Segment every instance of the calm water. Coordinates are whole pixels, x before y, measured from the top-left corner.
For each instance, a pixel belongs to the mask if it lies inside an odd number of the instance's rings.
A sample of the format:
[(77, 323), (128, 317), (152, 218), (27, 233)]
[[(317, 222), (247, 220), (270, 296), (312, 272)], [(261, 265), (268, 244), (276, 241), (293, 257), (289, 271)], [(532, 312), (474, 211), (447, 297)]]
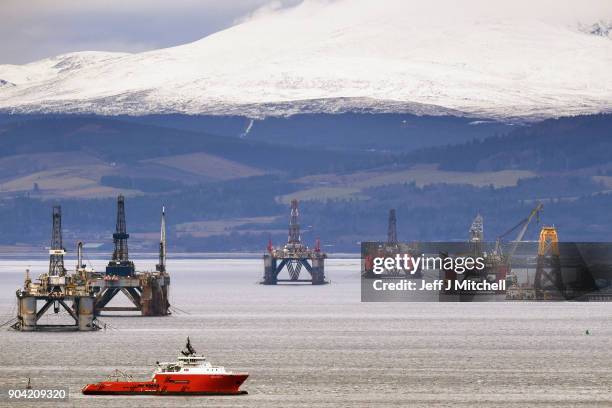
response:
[[(612, 406), (612, 304), (526, 304), (438, 304), (426, 303), (360, 304), (359, 260), (331, 259), (326, 268), (332, 284), (324, 286), (263, 286), (256, 284), (263, 271), (260, 259), (218, 260), (170, 260), (172, 304), (190, 314), (178, 312), (169, 317), (101, 317), (111, 328), (96, 333), (21, 333), (0, 329), (0, 385), (22, 387), (29, 376), (35, 385), (69, 385), (72, 398), (63, 406), (180, 407), (198, 406), (291, 407), (441, 406), (458, 407), (491, 406), (548, 406), (553, 407)], [(99, 381), (116, 367), (143, 379), (151, 374), (155, 360), (173, 360), (188, 334), (198, 352), (205, 353), (213, 363), (252, 374), (243, 387), (250, 395), (234, 397), (84, 397), (78, 392), (84, 383)], [(14, 291), (23, 281), (23, 270), (28, 266), (37, 274), (48, 267), (45, 261), (26, 262), (1, 260), (0, 265), (0, 311), (3, 323), (14, 314)], [(153, 268), (154, 260), (138, 260), (138, 268)], [(105, 261), (93, 261), (97, 269), (102, 269)], [(587, 327), (593, 335), (584, 335)]]

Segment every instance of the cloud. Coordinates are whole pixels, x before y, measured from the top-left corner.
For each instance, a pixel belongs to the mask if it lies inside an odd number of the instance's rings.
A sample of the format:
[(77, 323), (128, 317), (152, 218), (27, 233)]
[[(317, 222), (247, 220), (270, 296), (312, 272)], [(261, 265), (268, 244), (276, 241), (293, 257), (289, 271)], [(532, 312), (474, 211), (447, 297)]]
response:
[(205, 36), (233, 25), (241, 17), (249, 14), (270, 2), (270, 0), (110, 0), (27, 0), (3, 0), (0, 9), (0, 38), (10, 38), (10, 41), (0, 41), (0, 63), (23, 63), (59, 54), (76, 51), (94, 50), (134, 52), (176, 45), (197, 40)]
[(303, 2), (303, 0), (273, 0), (259, 7), (253, 11), (236, 19), (234, 24), (241, 24), (256, 19), (263, 18), (270, 15), (277, 13), (278, 11), (286, 8), (295, 6)]
[(23, 63), (54, 55), (75, 51), (96, 50), (134, 52), (177, 45), (197, 40), (230, 26), (264, 18), (287, 9), (311, 19), (313, 30), (317, 27), (317, 13), (333, 7), (337, 3), (348, 2), (352, 10), (367, 11), (384, 18), (385, 13), (399, 13), (407, 16), (406, 20), (415, 19), (425, 20), (497, 18), (531, 18), (589, 24), (599, 21), (612, 21), (612, 0), (604, 0), (371, 0), (296, 0), (68, 0), (2, 0), (0, 11), (0, 40), (0, 63)]

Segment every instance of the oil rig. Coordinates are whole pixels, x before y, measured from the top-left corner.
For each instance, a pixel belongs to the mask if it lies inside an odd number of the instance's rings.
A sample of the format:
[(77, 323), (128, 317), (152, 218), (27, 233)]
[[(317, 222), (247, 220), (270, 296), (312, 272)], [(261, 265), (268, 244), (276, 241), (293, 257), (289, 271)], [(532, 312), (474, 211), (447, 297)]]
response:
[[(88, 283), (95, 297), (95, 314), (98, 315), (102, 312), (121, 311), (138, 311), (143, 316), (162, 316), (169, 315), (169, 292), (170, 278), (166, 270), (166, 248), (165, 209), (162, 209), (159, 251), (159, 259), (155, 272), (136, 272), (134, 264), (129, 258), (128, 249), (128, 235), (126, 226), (125, 199), (121, 194), (117, 200), (117, 208), (116, 229), (113, 235), (114, 249), (112, 257), (108, 264), (104, 273), (91, 273), (88, 277)], [(131, 302), (133, 306), (108, 306), (109, 302), (119, 293), (123, 293), (126, 298)]]
[[(86, 276), (82, 272), (82, 260), (80, 256), (75, 273), (68, 274), (64, 264), (65, 251), (62, 240), (61, 207), (55, 206), (52, 213), (52, 237), (49, 252), (50, 259), (48, 273), (40, 275), (36, 281), (30, 280), (29, 271), (26, 271), (24, 286), (16, 291), (18, 307), (16, 322), (12, 325), (13, 329), (23, 331), (56, 330), (94, 331), (100, 328), (95, 320), (94, 311), (95, 298), (91, 292)], [(57, 315), (62, 309), (68, 312), (72, 322), (64, 324), (49, 324), (41, 323), (40, 319), (51, 310)], [(82, 255), (82, 244), (79, 242), (78, 252)], [(39, 301), (43, 306), (38, 308)]]
[[(280, 282), (298, 283), (299, 282), (309, 282), (313, 285), (320, 285), (329, 283), (326, 279), (324, 269), (324, 265), (327, 254), (321, 251), (319, 238), (317, 239), (314, 250), (309, 248), (301, 242), (299, 218), (298, 201), (294, 199), (291, 202), (291, 211), (289, 225), (288, 240), (284, 247), (274, 248), (270, 239), (266, 253), (263, 257), (264, 261), (264, 275), (263, 279), (260, 283), (267, 285), (275, 285)], [(310, 275), (311, 279), (300, 279), (300, 274), (303, 266)], [(279, 275), (285, 268), (289, 275), (289, 279), (279, 279)]]
[[(479, 212), (470, 225), (466, 251), (471, 256), (484, 258), (484, 269), (480, 271), (465, 272), (459, 276), (452, 270), (446, 271), (444, 275), (446, 281), (467, 280), (478, 282), (488, 282), (492, 283), (504, 280), (507, 286), (506, 290), (501, 288), (495, 291), (495, 295), (505, 295), (508, 300), (516, 293), (517, 278), (511, 269), (511, 264), (518, 246), (522, 241), (529, 226), (534, 218), (538, 219), (544, 205), (538, 202), (528, 215), (511, 228), (497, 237), (493, 247), (486, 244), (484, 237), (484, 218)], [(517, 230), (519, 231), (514, 241), (509, 244), (504, 244), (504, 239)], [(459, 292), (460, 295), (473, 296), (469, 293)], [(456, 293), (453, 289), (445, 293)], [(510, 249), (504, 250), (505, 246)]]

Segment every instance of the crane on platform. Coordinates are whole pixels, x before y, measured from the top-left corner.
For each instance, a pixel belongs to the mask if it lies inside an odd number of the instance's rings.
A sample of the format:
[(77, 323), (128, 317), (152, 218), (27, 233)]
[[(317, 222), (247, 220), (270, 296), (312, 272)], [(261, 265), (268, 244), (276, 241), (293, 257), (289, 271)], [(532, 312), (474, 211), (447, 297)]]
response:
[(502, 245), (503, 239), (515, 231), (520, 228), (519, 232), (514, 240), (506, 257), (508, 264), (510, 264), (510, 261), (516, 250), (519, 242), (522, 240), (528, 228), (534, 217), (535, 217), (539, 223), (539, 214), (543, 209), (543, 204), (539, 201), (536, 206), (531, 211), (529, 215), (511, 228), (497, 237), (495, 245), (494, 253), (501, 257), (503, 256)]

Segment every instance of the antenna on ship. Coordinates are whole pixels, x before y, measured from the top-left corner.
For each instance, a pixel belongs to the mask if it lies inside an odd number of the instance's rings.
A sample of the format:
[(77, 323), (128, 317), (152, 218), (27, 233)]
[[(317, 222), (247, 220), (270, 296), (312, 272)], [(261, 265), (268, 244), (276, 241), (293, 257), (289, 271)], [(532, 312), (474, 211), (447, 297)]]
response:
[(187, 357), (195, 355), (196, 353), (195, 349), (191, 345), (189, 336), (187, 337), (186, 350), (181, 351), (182, 354)]

